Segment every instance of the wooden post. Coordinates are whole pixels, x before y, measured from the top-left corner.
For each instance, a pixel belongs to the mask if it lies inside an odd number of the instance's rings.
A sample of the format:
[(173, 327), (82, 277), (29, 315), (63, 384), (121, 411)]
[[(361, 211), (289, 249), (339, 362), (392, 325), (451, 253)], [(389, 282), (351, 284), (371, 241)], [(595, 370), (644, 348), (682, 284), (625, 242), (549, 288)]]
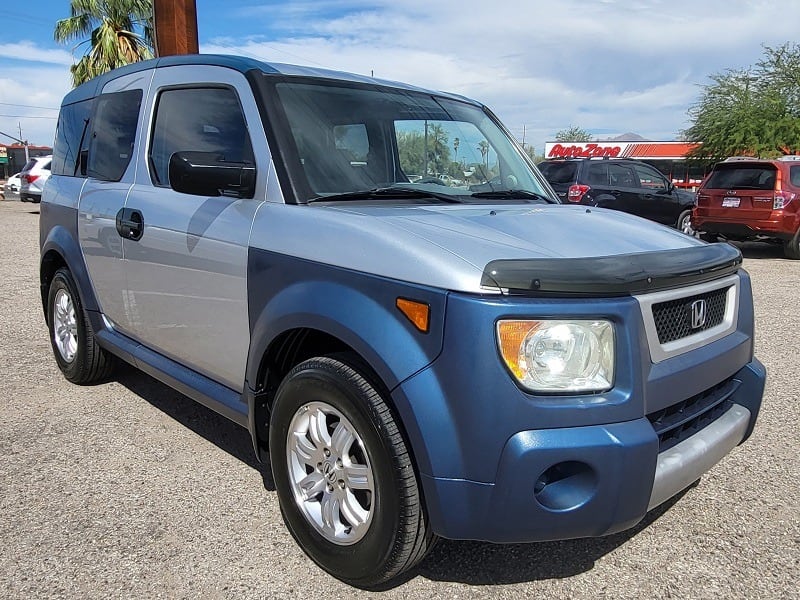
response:
[(197, 54), (199, 50), (197, 21), (195, 0), (153, 0), (155, 39), (155, 56), (163, 56), (189, 54)]

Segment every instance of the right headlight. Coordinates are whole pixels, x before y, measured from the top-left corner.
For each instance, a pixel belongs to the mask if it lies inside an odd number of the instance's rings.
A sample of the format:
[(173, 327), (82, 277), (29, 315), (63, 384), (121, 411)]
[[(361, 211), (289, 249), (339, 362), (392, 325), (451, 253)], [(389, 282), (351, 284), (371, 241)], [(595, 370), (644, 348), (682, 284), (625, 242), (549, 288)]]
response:
[(497, 322), (497, 334), (500, 353), (507, 366), (522, 386), (533, 392), (566, 392), (589, 393), (605, 391), (613, 387), (615, 362), (614, 349), (614, 329), (611, 322), (604, 320), (502, 320)]

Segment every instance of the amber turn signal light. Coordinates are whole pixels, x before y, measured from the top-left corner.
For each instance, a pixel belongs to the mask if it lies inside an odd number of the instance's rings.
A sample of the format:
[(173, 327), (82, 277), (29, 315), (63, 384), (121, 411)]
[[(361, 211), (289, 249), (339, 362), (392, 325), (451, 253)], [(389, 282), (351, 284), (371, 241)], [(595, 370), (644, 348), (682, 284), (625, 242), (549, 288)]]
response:
[(430, 308), (428, 304), (404, 298), (397, 298), (396, 303), (397, 308), (401, 311), (418, 330), (426, 334), (429, 330)]

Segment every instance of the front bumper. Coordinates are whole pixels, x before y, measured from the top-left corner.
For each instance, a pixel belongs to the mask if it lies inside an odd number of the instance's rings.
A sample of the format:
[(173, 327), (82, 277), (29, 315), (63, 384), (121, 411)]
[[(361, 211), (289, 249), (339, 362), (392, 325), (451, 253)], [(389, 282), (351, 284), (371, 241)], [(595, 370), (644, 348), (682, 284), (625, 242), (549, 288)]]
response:
[(729, 399), (730, 407), (722, 416), (670, 449), (659, 453), (659, 440), (649, 420), (645, 418), (615, 424), (527, 431), (521, 431), (508, 440), (502, 452), (496, 479), (493, 483), (422, 476), (429, 514), (435, 531), (443, 537), (511, 543), (565, 539), (606, 535), (632, 527), (650, 510), (686, 488), (749, 436), (759, 411), (766, 375), (763, 365), (755, 359), (732, 377), (738, 384)]

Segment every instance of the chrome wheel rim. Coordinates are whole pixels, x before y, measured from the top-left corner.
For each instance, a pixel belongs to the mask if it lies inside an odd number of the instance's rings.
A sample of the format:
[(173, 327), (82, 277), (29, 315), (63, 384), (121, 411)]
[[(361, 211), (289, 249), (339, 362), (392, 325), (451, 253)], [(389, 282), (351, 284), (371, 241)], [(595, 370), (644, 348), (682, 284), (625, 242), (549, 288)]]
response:
[(68, 363), (73, 361), (77, 352), (78, 343), (77, 339), (77, 328), (75, 308), (71, 297), (69, 293), (63, 289), (59, 289), (54, 299), (53, 314), (53, 335), (55, 345), (62, 359)]
[(684, 217), (681, 223), (681, 228), (682, 232), (688, 235), (693, 236), (695, 232), (691, 225), (691, 215), (686, 215), (688, 216)]
[(290, 485), (295, 502), (302, 513), (315, 530), (327, 540), (338, 545), (351, 545), (362, 539), (368, 530), (373, 517), (375, 502), (375, 488), (373, 471), (362, 439), (353, 425), (340, 411), (323, 402), (315, 401), (302, 406), (292, 418), (287, 436), (286, 453)]

